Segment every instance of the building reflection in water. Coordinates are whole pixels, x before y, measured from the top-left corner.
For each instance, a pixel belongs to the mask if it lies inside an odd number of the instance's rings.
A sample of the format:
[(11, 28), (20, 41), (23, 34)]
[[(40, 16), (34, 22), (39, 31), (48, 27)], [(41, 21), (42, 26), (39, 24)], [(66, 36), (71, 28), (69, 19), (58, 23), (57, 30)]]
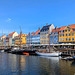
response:
[(59, 59), (59, 57), (45, 57), (41, 56), (43, 57), (39, 56), (28, 56), (20, 55), (10, 54), (4, 53), (0, 53), (0, 75), (74, 75), (75, 71), (75, 61), (67, 61)]

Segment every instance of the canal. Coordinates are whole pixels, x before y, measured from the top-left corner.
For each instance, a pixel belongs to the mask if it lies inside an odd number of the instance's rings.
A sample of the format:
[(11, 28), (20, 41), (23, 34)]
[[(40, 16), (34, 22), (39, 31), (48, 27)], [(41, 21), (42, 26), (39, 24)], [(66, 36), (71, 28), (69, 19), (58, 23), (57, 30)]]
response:
[(75, 62), (73, 61), (69, 61), (61, 60), (61, 58), (59, 57), (50, 57), (36, 56), (31, 56), (19, 55), (4, 53), (0, 53), (0, 75), (75, 75)]

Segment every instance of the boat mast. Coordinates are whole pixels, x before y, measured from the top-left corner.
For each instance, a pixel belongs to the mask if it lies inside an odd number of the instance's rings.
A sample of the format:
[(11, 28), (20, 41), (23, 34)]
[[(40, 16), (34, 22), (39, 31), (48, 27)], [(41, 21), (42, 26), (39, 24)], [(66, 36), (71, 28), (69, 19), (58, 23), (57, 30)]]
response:
[(49, 53), (50, 51), (50, 26), (49, 28)]
[(21, 49), (21, 34), (22, 36), (21, 25), (20, 27), (20, 51)]
[(9, 47), (9, 31), (8, 33), (8, 49)]
[(29, 50), (30, 48), (30, 31), (29, 33)]
[[(3, 48), (3, 36), (2, 38), (2, 50)], [(3, 35), (3, 29), (2, 31), (2, 37)]]

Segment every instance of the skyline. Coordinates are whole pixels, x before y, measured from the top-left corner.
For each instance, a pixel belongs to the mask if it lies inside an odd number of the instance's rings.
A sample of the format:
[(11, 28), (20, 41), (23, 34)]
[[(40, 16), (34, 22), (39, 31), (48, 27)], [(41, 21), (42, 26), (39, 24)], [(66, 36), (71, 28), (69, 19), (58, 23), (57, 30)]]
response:
[(37, 1), (33, 0), (18, 0), (14, 1), (16, 0), (9, 1), (11, 0), (3, 1), (5, 0), (0, 0), (0, 35), (2, 35), (2, 30), (4, 34), (8, 34), (8, 32), (11, 33), (14, 31), (18, 32), (19, 35), (20, 31), (20, 27), (21, 25), (22, 32), (26, 34), (29, 34), (27, 33), (32, 32), (38, 30), (39, 26), (41, 28), (47, 24), (45, 23), (52, 24), (56, 27), (56, 26), (59, 27), (68, 25), (75, 24), (75, 20), (74, 22), (75, 16), (75, 12), (74, 14), (75, 10), (74, 11), (75, 4), (74, 6), (75, 1), (73, 0), (65, 0), (67, 1), (63, 0), (64, 1), (56, 0), (58, 1), (54, 0), (35, 0)]

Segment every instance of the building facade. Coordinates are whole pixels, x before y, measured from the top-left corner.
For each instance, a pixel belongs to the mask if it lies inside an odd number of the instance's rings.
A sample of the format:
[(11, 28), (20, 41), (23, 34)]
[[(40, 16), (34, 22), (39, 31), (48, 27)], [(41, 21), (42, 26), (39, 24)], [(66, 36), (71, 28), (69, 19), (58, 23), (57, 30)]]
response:
[(17, 36), (18, 36), (18, 33), (16, 32), (12, 32), (14, 33), (9, 33), (11, 34), (7, 35), (6, 40), (6, 46), (12, 46), (13, 44), (12, 43), (12, 39)]
[(69, 25), (62, 28), (61, 26), (62, 30), (60, 30), (59, 35), (59, 43), (75, 43), (75, 25)]
[(5, 46), (6, 44), (6, 40), (5, 42), (6, 35), (5, 34), (1, 36), (0, 40), (1, 44), (0, 42), (1, 46)]
[(50, 44), (59, 44), (59, 32), (60, 28), (55, 27), (57, 28), (53, 29), (50, 35)]
[[(26, 36), (28, 35), (24, 34), (21, 34), (21, 42), (20, 39), (20, 35), (19, 35), (14, 38), (15, 40), (15, 45), (20, 45), (20, 43), (23, 45), (27, 44), (26, 43)], [(14, 40), (13, 39), (13, 41), (14, 41)]]
[(37, 31), (32, 33), (29, 33), (28, 37), (27, 35), (27, 43), (28, 45), (32, 44), (32, 45), (36, 44), (40, 44), (40, 30)]
[(40, 44), (49, 44), (49, 32), (50, 34), (53, 28), (54, 30), (54, 25), (52, 24), (48, 25), (48, 23), (45, 27), (44, 25), (40, 31)]

